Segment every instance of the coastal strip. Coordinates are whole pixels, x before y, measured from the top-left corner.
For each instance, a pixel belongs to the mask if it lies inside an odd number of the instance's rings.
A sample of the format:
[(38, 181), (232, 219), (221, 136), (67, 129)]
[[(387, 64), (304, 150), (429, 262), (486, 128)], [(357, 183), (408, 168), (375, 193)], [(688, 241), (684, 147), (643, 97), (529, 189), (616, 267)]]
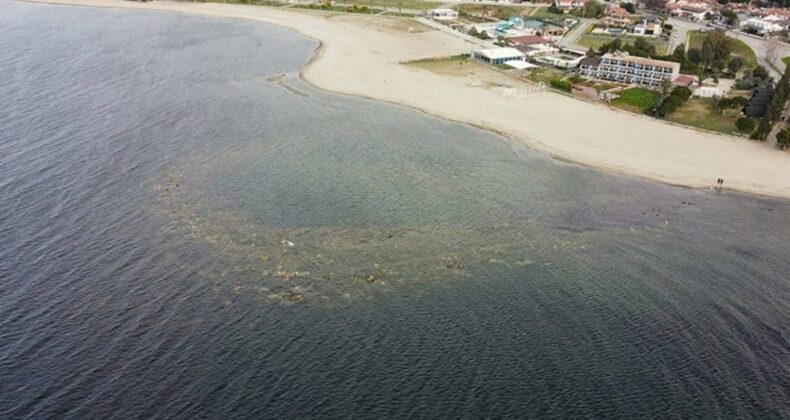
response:
[[(550, 92), (535, 91), (522, 95), (509, 95), (489, 83), (482, 83), (476, 75), (442, 75), (401, 63), (433, 57), (445, 57), (468, 52), (476, 46), (446, 33), (421, 27), (419, 23), (405, 19), (214, 3), (132, 2), (117, 0), (29, 0), (39, 3), (169, 11), (227, 18), (241, 18), (287, 27), (320, 43), (316, 53), (300, 72), (302, 79), (314, 88), (334, 93), (362, 97), (409, 107), (443, 119), (471, 125), (495, 132), (559, 159), (622, 174), (693, 188), (715, 188), (717, 179), (724, 178), (726, 188), (763, 195), (790, 198), (790, 156), (762, 143), (688, 129), (639, 115), (616, 111), (601, 105), (578, 100)], [(503, 79), (503, 84), (516, 83)]]

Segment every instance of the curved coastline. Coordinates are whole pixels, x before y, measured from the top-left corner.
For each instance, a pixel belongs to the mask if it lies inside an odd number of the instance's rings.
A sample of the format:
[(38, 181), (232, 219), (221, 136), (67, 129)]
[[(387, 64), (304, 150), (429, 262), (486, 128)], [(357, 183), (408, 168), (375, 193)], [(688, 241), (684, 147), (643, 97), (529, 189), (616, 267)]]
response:
[[(685, 154), (675, 149), (669, 157), (661, 147), (667, 144), (640, 138), (641, 145), (631, 146), (635, 149), (644, 146), (656, 151), (654, 156), (629, 156), (629, 151), (604, 157), (606, 150), (600, 149), (601, 141), (595, 142), (585, 141), (595, 136), (569, 136), (567, 124), (559, 146), (519, 129), (514, 129), (513, 123), (528, 125), (530, 121), (519, 121), (513, 118), (503, 124), (484, 119), (475, 119), (468, 111), (455, 107), (452, 112), (443, 111), (441, 107), (419, 98), (406, 99), (408, 88), (393, 97), (392, 91), (387, 92), (364, 88), (373, 80), (360, 72), (363, 86), (355, 88), (347, 80), (334, 83), (317, 68), (326, 62), (326, 53), (333, 49), (332, 44), (315, 33), (306, 30), (297, 22), (277, 19), (286, 16), (306, 25), (340, 19), (347, 23), (362, 23), (350, 31), (340, 23), (331, 25), (342, 27), (347, 32), (359, 31), (362, 25), (369, 24), (373, 27), (368, 35), (378, 31), (386, 36), (388, 31), (377, 28), (372, 22), (393, 22), (393, 19), (257, 7), (211, 3), (198, 4), (161, 2), (149, 3), (123, 2), (119, 0), (22, 0), (32, 3), (178, 12), (211, 17), (240, 18), (284, 27), (318, 43), (313, 55), (299, 70), (299, 78), (312, 88), (334, 94), (345, 95), (398, 105), (441, 119), (471, 126), (494, 133), (548, 155), (557, 160), (586, 166), (626, 176), (634, 177), (680, 187), (710, 189), (715, 187), (713, 169), (705, 168), (705, 157), (710, 163), (712, 154), (718, 163), (731, 159), (738, 160), (738, 171), (728, 172), (725, 165), (722, 176), (728, 181), (725, 189), (778, 198), (790, 198), (790, 156), (765, 145), (666, 123), (551, 93), (535, 93), (533, 102), (555, 108), (575, 107), (567, 101), (583, 104), (567, 112), (585, 111), (600, 125), (608, 124), (594, 119), (600, 116), (623, 120), (638, 127), (628, 127), (631, 132), (669, 127), (666, 132), (674, 130), (673, 136), (696, 136), (688, 142), (696, 147), (690, 154), (704, 161), (689, 165), (689, 159), (677, 159)], [(440, 56), (439, 52), (452, 51), (472, 47), (449, 35), (433, 30), (432, 40), (444, 37), (436, 48), (418, 48), (410, 59)], [(736, 144), (725, 153), (704, 153), (700, 149), (727, 144), (711, 142), (727, 142)], [(420, 79), (430, 82), (438, 82), (437, 77), (429, 78), (429, 72), (415, 69), (402, 69), (400, 73), (420, 72)], [(487, 95), (488, 104), (498, 99), (498, 106), (509, 101), (505, 98)], [(588, 154), (574, 151), (574, 146), (600, 152)], [(453, 93), (456, 97), (463, 96), (463, 85)], [(369, 56), (385, 56), (379, 51), (368, 51)], [(708, 144), (695, 144), (698, 138), (703, 140)], [(396, 57), (396, 63), (403, 61), (401, 57)], [(754, 174), (743, 170), (754, 169)], [(442, 87), (448, 87), (452, 83), (445, 83)], [(759, 159), (771, 160), (767, 164)], [(467, 94), (474, 90), (467, 87)]]

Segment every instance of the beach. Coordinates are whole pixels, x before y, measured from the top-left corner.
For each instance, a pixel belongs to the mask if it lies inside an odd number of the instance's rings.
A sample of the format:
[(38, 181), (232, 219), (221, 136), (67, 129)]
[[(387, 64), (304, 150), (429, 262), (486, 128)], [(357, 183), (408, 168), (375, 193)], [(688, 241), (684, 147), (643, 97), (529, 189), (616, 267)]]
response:
[(448, 76), (403, 63), (415, 60), (470, 52), (475, 46), (449, 34), (429, 28), (410, 20), (359, 15), (298, 11), (275, 8), (220, 4), (155, 2), (143, 3), (108, 0), (59, 0), (46, 3), (172, 11), (227, 18), (242, 18), (288, 27), (321, 43), (316, 55), (302, 71), (302, 78), (316, 88), (340, 94), (351, 95), (399, 104), (442, 118), (491, 130), (559, 159), (622, 174), (693, 188), (714, 188), (718, 178), (724, 179), (724, 188), (786, 198), (790, 197), (790, 154), (784, 153), (767, 144), (690, 129), (546, 91), (536, 91), (527, 84), (501, 74), (502, 83), (513, 85), (506, 89), (498, 88), (474, 74)]

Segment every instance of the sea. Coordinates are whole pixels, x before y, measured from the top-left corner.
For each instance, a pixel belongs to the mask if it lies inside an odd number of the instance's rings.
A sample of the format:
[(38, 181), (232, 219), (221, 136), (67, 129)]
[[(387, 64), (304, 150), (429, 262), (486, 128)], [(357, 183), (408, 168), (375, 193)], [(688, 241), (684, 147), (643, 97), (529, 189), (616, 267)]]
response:
[(554, 159), (490, 132), (434, 118), (406, 108), (317, 90), (301, 80), (299, 73), (319, 44), (288, 29), (241, 20), (206, 18), (174, 13), (44, 5), (0, 0), (0, 419), (177, 418), (626, 418), (790, 418), (790, 201), (712, 189), (687, 189), (616, 175)]

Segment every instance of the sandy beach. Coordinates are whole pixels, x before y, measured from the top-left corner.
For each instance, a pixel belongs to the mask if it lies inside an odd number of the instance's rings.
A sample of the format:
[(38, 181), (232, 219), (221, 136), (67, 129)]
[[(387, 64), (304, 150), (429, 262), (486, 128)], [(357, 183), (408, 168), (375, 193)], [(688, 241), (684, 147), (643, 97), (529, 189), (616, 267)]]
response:
[[(442, 118), (486, 128), (558, 158), (615, 172), (687, 187), (713, 188), (718, 177), (725, 179), (725, 188), (760, 194), (790, 198), (790, 153), (784, 153), (766, 144), (693, 130), (549, 92), (532, 91), (530, 86), (492, 70), (481, 70), (448, 75), (404, 63), (411, 60), (467, 53), (476, 46), (451, 35), (425, 27), (411, 20), (236, 5), (162, 2), (144, 3), (115, 0), (54, 0), (47, 3), (173, 11), (210, 16), (248, 19), (285, 26), (322, 43), (315, 57), (302, 71), (303, 79), (317, 88), (337, 93), (358, 96), (405, 105)], [(497, 79), (512, 85), (511, 89), (497, 88)]]

